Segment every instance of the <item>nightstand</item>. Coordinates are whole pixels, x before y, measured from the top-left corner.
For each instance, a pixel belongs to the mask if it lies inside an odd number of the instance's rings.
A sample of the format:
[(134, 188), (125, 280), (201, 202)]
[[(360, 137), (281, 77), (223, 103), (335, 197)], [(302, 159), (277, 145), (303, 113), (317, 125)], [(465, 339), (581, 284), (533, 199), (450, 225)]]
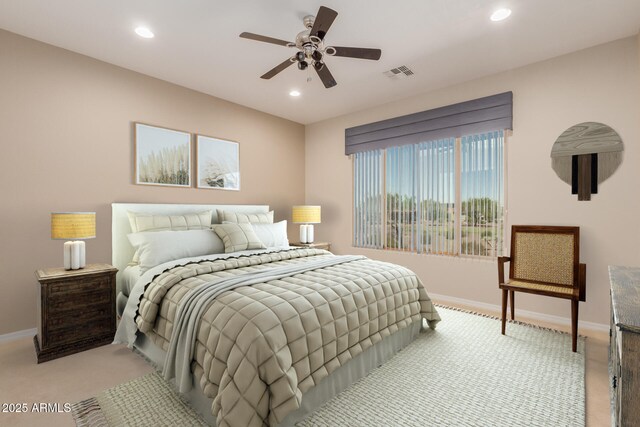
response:
[(43, 362), (110, 343), (114, 340), (116, 325), (115, 298), (116, 268), (107, 264), (91, 264), (80, 270), (66, 270), (62, 268), (54, 268), (39, 270), (35, 272), (38, 281), (37, 294), (38, 332), (34, 339), (38, 363)]
[(303, 243), (296, 242), (294, 243), (290, 243), (290, 246), (302, 247), (306, 248), (323, 249), (329, 251), (330, 251), (331, 243), (325, 242)]

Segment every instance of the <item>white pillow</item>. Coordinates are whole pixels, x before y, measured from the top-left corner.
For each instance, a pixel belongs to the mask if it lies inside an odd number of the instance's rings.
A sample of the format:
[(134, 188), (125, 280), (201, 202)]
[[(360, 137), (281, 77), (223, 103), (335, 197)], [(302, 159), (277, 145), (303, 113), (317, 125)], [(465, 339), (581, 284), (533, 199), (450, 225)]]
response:
[(289, 244), (287, 232), (287, 221), (284, 220), (277, 223), (270, 224), (252, 223), (253, 229), (258, 237), (266, 247), (273, 247), (288, 246)]
[(205, 230), (167, 231), (140, 232), (128, 234), (128, 239), (137, 251), (139, 259), (139, 265), (142, 273), (151, 268), (162, 263), (178, 259), (225, 252), (225, 248), (223, 243), (216, 233), (209, 229)]
[(274, 223), (274, 210), (267, 213), (261, 212), (247, 213), (227, 211), (219, 209), (217, 209), (218, 221), (221, 223), (227, 222), (236, 223), (249, 223), (253, 224), (258, 223)]
[(210, 228), (211, 222), (212, 210), (203, 211), (203, 212), (178, 215), (161, 215), (136, 212), (129, 211), (128, 213), (131, 229), (133, 233), (151, 231), (178, 230), (198, 230)]

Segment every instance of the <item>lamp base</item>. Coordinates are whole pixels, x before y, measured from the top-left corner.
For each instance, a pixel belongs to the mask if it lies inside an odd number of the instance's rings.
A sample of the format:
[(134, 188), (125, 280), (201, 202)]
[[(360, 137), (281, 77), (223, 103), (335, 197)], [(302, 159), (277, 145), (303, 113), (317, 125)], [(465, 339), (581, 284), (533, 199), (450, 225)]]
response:
[(85, 242), (81, 241), (68, 241), (64, 243), (64, 253), (63, 257), (64, 261), (64, 268), (67, 270), (75, 270), (84, 268), (86, 265), (86, 247)]
[(300, 242), (306, 244), (313, 243), (314, 239), (314, 226), (311, 224), (304, 224), (300, 225)]

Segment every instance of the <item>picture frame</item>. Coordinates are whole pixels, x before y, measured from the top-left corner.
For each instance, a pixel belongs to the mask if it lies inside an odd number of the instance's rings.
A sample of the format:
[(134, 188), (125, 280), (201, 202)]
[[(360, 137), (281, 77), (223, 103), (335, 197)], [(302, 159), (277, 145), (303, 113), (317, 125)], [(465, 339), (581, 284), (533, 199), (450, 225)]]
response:
[(134, 184), (190, 188), (192, 184), (192, 163), (191, 159), (192, 147), (192, 133), (143, 123), (134, 122), (134, 150), (135, 154), (134, 167)]
[(196, 188), (240, 191), (240, 146), (238, 142), (197, 134), (196, 138)]

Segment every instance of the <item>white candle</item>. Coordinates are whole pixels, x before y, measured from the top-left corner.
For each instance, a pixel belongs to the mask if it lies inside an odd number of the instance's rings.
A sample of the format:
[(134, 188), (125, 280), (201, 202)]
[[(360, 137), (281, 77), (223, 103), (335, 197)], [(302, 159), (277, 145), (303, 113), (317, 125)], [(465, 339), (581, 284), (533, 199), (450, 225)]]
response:
[(312, 225), (308, 225), (307, 232), (307, 243), (313, 243), (314, 239), (314, 226)]
[(303, 224), (304, 225), (300, 225), (300, 242), (302, 243), (306, 243), (307, 241), (307, 226)]
[(71, 253), (71, 270), (75, 270), (80, 268), (80, 247), (79, 242), (75, 241), (76, 242), (72, 242)]
[(84, 241), (78, 241), (79, 247), (79, 268), (84, 268), (86, 265), (86, 245)]
[(67, 271), (71, 269), (71, 262), (72, 250), (73, 242), (69, 241), (68, 241), (64, 243), (64, 267)]

